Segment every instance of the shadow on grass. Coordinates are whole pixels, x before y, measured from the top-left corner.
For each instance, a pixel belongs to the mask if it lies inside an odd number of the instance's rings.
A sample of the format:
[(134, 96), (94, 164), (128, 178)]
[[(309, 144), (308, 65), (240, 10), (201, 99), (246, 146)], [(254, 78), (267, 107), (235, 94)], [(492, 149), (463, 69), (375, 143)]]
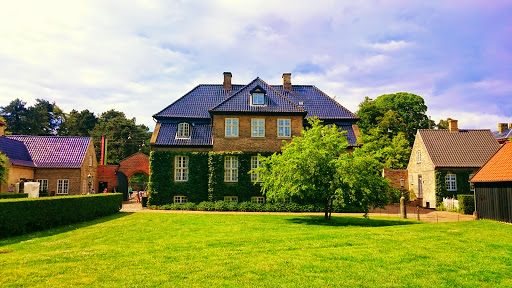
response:
[(315, 225), (330, 226), (343, 226), (372, 227), (397, 226), (404, 225), (421, 224), (421, 222), (407, 220), (375, 219), (371, 218), (367, 219), (360, 217), (355, 217), (347, 216), (337, 217), (333, 216), (330, 220), (326, 220), (322, 215), (322, 217), (316, 216), (310, 216), (308, 217), (304, 217), (288, 219), (291, 222), (297, 224)]
[(37, 232), (34, 232), (27, 234), (0, 239), (0, 247), (17, 243), (33, 239), (47, 237), (87, 227), (103, 223), (121, 218), (133, 214), (132, 212), (120, 212), (115, 214), (99, 218), (93, 220), (89, 220), (84, 222), (71, 224), (58, 227), (51, 228)]

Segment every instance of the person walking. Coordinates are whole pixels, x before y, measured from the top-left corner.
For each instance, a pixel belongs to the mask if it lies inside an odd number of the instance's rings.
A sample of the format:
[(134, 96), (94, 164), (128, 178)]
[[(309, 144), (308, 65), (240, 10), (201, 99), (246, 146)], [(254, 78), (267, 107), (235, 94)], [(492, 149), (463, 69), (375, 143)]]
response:
[(93, 187), (90, 192), (90, 194), (95, 194), (95, 191)]
[(131, 199), (132, 199), (133, 189), (130, 185), (128, 189), (129, 197)]

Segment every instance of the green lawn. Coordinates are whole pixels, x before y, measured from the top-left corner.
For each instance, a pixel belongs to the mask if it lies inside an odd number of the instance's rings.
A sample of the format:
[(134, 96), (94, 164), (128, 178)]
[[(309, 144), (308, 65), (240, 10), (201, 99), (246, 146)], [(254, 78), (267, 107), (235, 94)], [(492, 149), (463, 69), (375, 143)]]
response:
[(299, 216), (194, 214), (120, 213), (98, 220), (23, 236), (0, 240), (0, 287), (68, 287), (72, 286), (107, 287), (142, 287), (146, 286), (189, 287), (225, 286), (230, 287), (344, 287), (348, 286), (385, 287), (407, 286), (414, 287), (512, 287), (512, 225), (488, 221), (429, 224), (375, 217), (369, 220), (352, 217), (335, 217), (328, 223), (321, 217)]

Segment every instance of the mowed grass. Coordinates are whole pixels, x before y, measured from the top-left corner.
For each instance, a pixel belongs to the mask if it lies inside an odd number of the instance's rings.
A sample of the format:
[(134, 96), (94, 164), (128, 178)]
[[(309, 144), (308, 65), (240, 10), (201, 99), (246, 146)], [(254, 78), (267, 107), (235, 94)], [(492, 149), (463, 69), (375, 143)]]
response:
[(430, 224), (386, 218), (333, 217), (331, 221), (324, 221), (322, 217), (302, 216), (133, 213), (121, 213), (102, 219), (18, 237), (0, 240), (0, 287), (81, 287), (217, 287), (483, 287), (512, 287), (512, 226), (490, 221), (478, 221)]

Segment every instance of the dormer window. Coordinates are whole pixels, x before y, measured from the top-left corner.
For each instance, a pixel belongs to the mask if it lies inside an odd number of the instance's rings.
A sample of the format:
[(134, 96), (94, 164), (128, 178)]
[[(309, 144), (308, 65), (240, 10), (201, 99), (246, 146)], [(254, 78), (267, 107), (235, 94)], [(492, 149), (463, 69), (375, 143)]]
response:
[(183, 122), (178, 124), (178, 130), (176, 136), (176, 138), (183, 138), (187, 139), (190, 138), (190, 124), (185, 122)]
[(255, 88), (250, 91), (250, 105), (258, 106), (259, 105), (265, 105), (265, 95), (266, 91), (261, 88), (260, 86), (256, 86)]

